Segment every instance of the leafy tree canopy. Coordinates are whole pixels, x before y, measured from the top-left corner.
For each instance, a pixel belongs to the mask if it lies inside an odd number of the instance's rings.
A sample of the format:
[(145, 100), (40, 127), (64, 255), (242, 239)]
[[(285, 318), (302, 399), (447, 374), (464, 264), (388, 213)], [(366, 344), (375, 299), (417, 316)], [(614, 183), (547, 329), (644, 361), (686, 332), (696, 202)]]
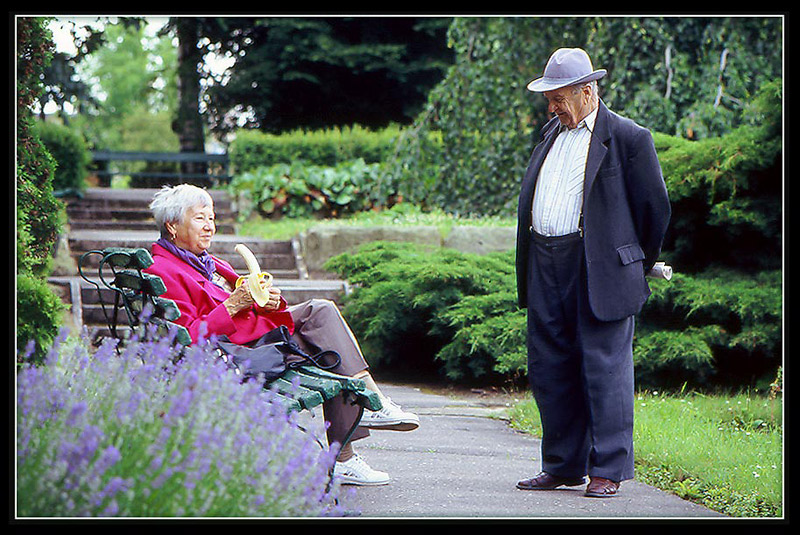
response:
[[(387, 172), (406, 189), (402, 192), (407, 200), (445, 208), (455, 213), (510, 214), (516, 210), (517, 187), (531, 151), (549, 117), (545, 99), (526, 90), (527, 83), (540, 75), (549, 56), (559, 47), (581, 47), (587, 50), (596, 68), (606, 68), (609, 74), (600, 81), (600, 96), (611, 109), (629, 117), (652, 130), (695, 140), (726, 134), (745, 122), (752, 98), (764, 82), (782, 77), (782, 20), (778, 17), (568, 17), (490, 17), (454, 19), (447, 36), (457, 58), (444, 79), (429, 94), (427, 105), (398, 145), (397, 156)], [(441, 143), (431, 142), (431, 132), (441, 132)]]
[(334, 18), (288, 18), (222, 19), (219, 23), (225, 25), (225, 41), (220, 34), (221, 50), (229, 51), (236, 60), (225, 81), (209, 87), (207, 102), (214, 130), (228, 130), (236, 127), (235, 118), (247, 118), (243, 125), (271, 132), (279, 132), (300, 127), (313, 128), (359, 124), (366, 127), (382, 127), (392, 122), (409, 123), (421, 108), (428, 90), (440, 80), (451, 61), (452, 52), (447, 49), (445, 35), (450, 19), (402, 17), (390, 18), (360, 17), (338, 17)]

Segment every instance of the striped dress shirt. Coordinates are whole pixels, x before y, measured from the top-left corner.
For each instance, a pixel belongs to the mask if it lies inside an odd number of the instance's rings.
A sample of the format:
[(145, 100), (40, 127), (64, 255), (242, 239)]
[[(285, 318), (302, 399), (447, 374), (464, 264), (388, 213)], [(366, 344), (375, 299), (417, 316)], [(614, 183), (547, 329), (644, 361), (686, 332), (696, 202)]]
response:
[(532, 224), (534, 232), (546, 236), (561, 236), (578, 231), (583, 199), (583, 190), (585, 171), (589, 147), (598, 109), (596, 108), (573, 129), (562, 126), (541, 167), (532, 204)]

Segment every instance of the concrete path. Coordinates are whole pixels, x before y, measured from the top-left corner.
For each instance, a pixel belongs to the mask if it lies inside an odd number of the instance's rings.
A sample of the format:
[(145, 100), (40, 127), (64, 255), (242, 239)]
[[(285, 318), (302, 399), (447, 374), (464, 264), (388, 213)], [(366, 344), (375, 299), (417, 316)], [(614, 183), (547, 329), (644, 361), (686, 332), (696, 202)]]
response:
[(565, 488), (554, 491), (522, 491), (515, 488), (516, 481), (535, 475), (540, 469), (540, 442), (531, 436), (512, 430), (502, 418), (504, 406), (493, 397), (454, 398), (448, 395), (427, 393), (418, 388), (398, 385), (381, 385), (381, 389), (397, 403), (420, 416), (422, 426), (413, 432), (373, 431), (370, 437), (353, 443), (355, 450), (365, 458), (373, 468), (388, 472), (393, 479), (389, 485), (374, 487), (346, 487), (342, 504), (360, 518), (535, 519), (604, 519), (635, 518), (640, 519), (725, 518), (720, 514), (634, 480), (622, 483), (619, 496), (609, 499), (586, 498), (583, 494), (584, 487)]

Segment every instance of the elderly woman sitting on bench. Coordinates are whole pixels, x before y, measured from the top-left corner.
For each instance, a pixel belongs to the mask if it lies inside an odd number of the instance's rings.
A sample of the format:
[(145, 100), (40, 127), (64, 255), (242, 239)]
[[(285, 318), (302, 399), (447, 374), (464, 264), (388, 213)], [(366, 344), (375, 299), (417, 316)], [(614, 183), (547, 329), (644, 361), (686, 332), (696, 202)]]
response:
[[(167, 288), (166, 297), (175, 301), (182, 315), (176, 322), (187, 328), (194, 342), (199, 338), (203, 325), (207, 334), (225, 335), (234, 343), (243, 345), (256, 340), (270, 330), (285, 324), (292, 335), (292, 340), (310, 354), (323, 349), (339, 352), (341, 363), (330, 371), (364, 380), (368, 388), (379, 394), (384, 407), (379, 411), (365, 411), (352, 441), (369, 436), (369, 429), (413, 430), (419, 426), (419, 417), (402, 409), (381, 393), (372, 376), (356, 339), (334, 303), (323, 299), (314, 299), (289, 307), (278, 288), (269, 287), (269, 300), (262, 308), (255, 303), (246, 283), (234, 288), (238, 276), (230, 264), (207, 253), (216, 231), (213, 200), (207, 190), (185, 184), (174, 187), (166, 186), (156, 193), (150, 206), (162, 237), (152, 245), (153, 265), (145, 270), (162, 278)], [(379, 485), (389, 483), (389, 474), (373, 469), (354, 451), (349, 441), (341, 448), (333, 472), (344, 484), (365, 485)], [(341, 443), (358, 416), (358, 407), (330, 400), (323, 405), (324, 417), (329, 426), (326, 432), (329, 444)]]

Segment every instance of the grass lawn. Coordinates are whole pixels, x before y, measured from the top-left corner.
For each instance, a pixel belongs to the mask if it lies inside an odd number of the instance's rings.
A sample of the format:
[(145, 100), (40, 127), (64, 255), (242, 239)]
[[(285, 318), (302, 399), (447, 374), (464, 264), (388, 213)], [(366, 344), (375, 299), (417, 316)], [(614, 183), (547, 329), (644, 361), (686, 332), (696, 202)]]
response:
[[(749, 393), (730, 395), (707, 395), (696, 393), (677, 395), (641, 391), (636, 398), (634, 440), (636, 459), (636, 479), (734, 517), (781, 517), (783, 513), (783, 463), (782, 400)], [(512, 426), (541, 437), (539, 417), (535, 403), (530, 396), (511, 410)]]

